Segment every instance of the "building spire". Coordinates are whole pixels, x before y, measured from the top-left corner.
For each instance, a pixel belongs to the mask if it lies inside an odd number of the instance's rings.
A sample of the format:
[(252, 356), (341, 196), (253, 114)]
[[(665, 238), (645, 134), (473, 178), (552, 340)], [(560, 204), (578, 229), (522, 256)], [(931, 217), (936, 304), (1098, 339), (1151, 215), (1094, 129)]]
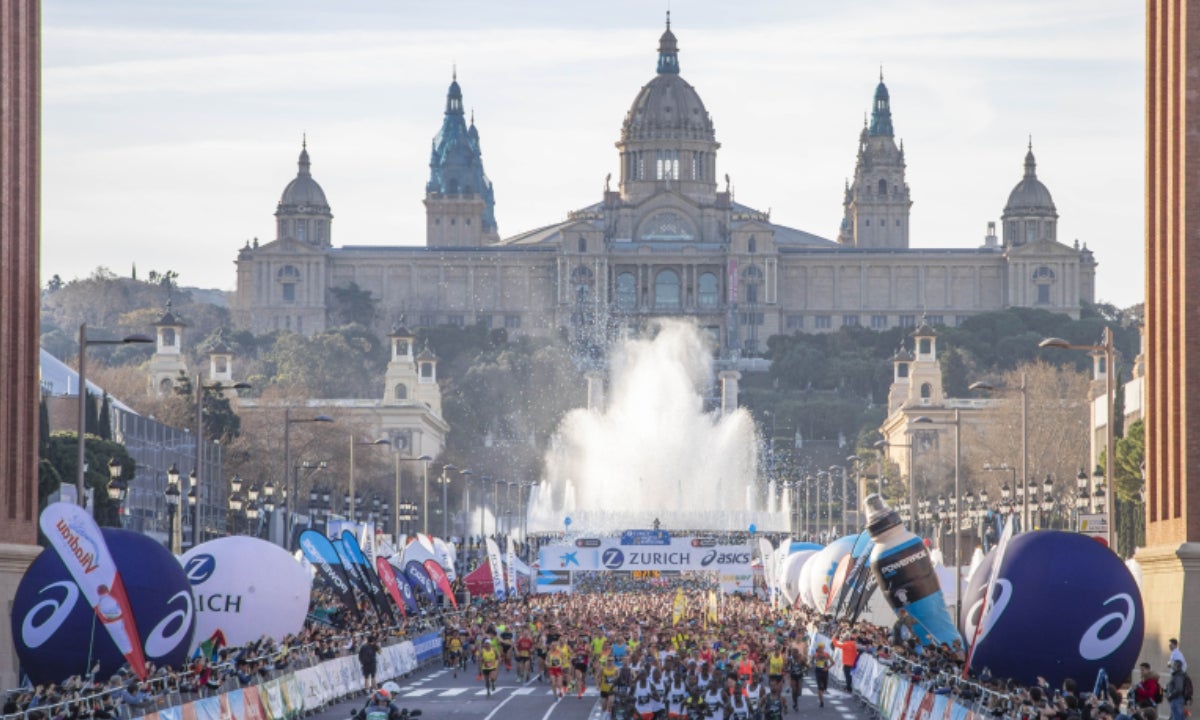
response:
[(881, 65), (880, 81), (876, 88), (869, 132), (870, 136), (883, 136), (890, 137), (894, 135), (890, 110), (890, 100), (888, 90), (882, 79), (882, 67)]
[(1036, 178), (1036, 161), (1032, 149), (1032, 137), (1030, 133), (1027, 152), (1025, 159), (1025, 178)]
[(302, 150), (299, 157), (298, 166), (300, 175), (310, 175), (310, 167), (311, 165), (309, 156), (307, 152), (307, 143), (306, 132), (302, 134)]
[(678, 48), (676, 38), (670, 27), (670, 12), (668, 9), (666, 17), (666, 28), (660, 39), (657, 72), (661, 74), (679, 74)]

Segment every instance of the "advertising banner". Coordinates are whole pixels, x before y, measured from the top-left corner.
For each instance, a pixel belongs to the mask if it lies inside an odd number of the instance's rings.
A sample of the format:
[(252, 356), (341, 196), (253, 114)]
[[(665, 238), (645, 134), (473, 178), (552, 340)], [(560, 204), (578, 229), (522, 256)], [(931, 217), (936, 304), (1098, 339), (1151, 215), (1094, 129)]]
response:
[(376, 611), (381, 617), (385, 616), (394, 622), (395, 618), (375, 569), (368, 562), (354, 535), (348, 531), (344, 531), (342, 539), (343, 547), (356, 568), (365, 585)]
[(490, 538), (486, 538), (485, 543), (493, 581), (493, 589), (494, 595), (497, 600), (503, 601), (506, 597), (503, 569), (499, 549), (494, 539)]
[(414, 638), (412, 642), (417, 662), (422, 663), (430, 659), (441, 657), (443, 650), (443, 641), (441, 633), (430, 633)]
[(384, 588), (391, 597), (401, 612), (402, 616), (406, 616), (406, 604), (397, 582), (393, 568), (383, 556), (376, 558), (376, 571)]
[(454, 595), (452, 587), (448, 578), (442, 567), (435, 560), (426, 560), (423, 564), (424, 569), (436, 587), (440, 590), (444, 597), (448, 598), (455, 609), (457, 609), (457, 601)]
[(457, 577), (457, 572), (455, 564), (455, 552), (453, 546), (448, 542), (440, 538), (433, 538), (434, 550), (438, 561), (451, 582), (455, 581)]
[(539, 553), (539, 565), (540, 569), (585, 570), (690, 570), (732, 572), (750, 575), (751, 549), (749, 544), (715, 545), (703, 538), (670, 537), (670, 544), (661, 546), (622, 546), (617, 538), (598, 538), (592, 548), (561, 544), (544, 546)]
[(98, 527), (86, 510), (78, 505), (60, 502), (49, 505), (38, 518), (40, 527), (111, 638), (138, 677), (145, 680), (148, 673), (144, 654), (130, 602), (121, 576)]
[(358, 618), (362, 619), (361, 611), (358, 606), (355, 594), (347, 575), (340, 556), (329, 539), (319, 532), (310, 529), (301, 533), (299, 543), (305, 557), (315, 566), (327, 583), (332, 587), (344, 606), (352, 608)]
[(407, 561), (403, 569), (404, 574), (412, 586), (414, 590), (419, 589), (424, 592), (430, 602), (436, 602), (437, 598), (437, 589), (435, 585), (422, 564), (416, 561)]
[(329, 539), (344, 571), (356, 593), (364, 597), (371, 598), (370, 588), (366, 578), (362, 575), (361, 570), (348, 551), (342, 538), (338, 537)]
[(512, 598), (518, 597), (518, 583), (517, 562), (512, 537), (508, 536), (506, 544), (506, 557), (505, 564), (507, 568), (508, 582), (508, 596)]
[(535, 591), (540, 594), (565, 593), (571, 593), (573, 588), (572, 583), (571, 572), (562, 570), (540, 570), (537, 575)]
[(192, 650), (219, 631), (223, 632), (227, 645), (240, 646), (266, 635), (276, 640), (302, 631), (311, 595), (312, 580), (308, 571), (285, 550), (270, 542), (247, 536), (230, 536), (202, 543), (181, 556), (180, 562), (191, 585), (197, 615)]

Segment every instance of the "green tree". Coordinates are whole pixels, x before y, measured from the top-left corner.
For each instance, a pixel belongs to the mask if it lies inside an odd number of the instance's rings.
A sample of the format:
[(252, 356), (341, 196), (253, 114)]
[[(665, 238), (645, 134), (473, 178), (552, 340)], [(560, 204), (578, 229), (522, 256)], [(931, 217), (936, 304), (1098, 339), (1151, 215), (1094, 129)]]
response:
[(106, 390), (102, 396), (97, 425), (97, 435), (106, 440), (112, 440), (113, 436), (111, 420), (110, 401), (110, 397)]
[(89, 391), (85, 390), (85, 432), (92, 434), (98, 434), (98, 410), (95, 395)]
[[(119, 507), (117, 503), (109, 499), (107, 491), (110, 480), (108, 466), (111, 459), (122, 467), (122, 479), (131, 481), (136, 475), (136, 462), (121, 444), (89, 435), (86, 440), (85, 451), (85, 462), (87, 469), (84, 477), (85, 485), (91, 489), (94, 504), (94, 516), (98, 524), (105, 527), (120, 527)], [(75, 432), (58, 432), (50, 436), (47, 451), (48, 472), (39, 474), (39, 511), (45, 508), (50, 495), (57, 491), (65, 478), (76, 478), (78, 437)]]
[(367, 327), (371, 327), (376, 319), (378, 300), (374, 299), (369, 291), (358, 286), (357, 282), (352, 282), (348, 285), (343, 287), (334, 287), (330, 289), (330, 296), (331, 302), (327, 312), (329, 317), (344, 325), (356, 324)]

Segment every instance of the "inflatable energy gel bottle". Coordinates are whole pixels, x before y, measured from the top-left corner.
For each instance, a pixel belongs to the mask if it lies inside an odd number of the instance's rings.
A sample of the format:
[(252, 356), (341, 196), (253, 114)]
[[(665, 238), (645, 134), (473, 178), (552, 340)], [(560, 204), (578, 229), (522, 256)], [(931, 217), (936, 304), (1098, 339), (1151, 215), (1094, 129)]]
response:
[(879, 589), (893, 609), (905, 608), (915, 621), (912, 629), (923, 644), (936, 643), (951, 643), (961, 639), (948, 610), (927, 548), (921, 538), (904, 527), (897, 512), (891, 509), (878, 494), (866, 497), (867, 529), (874, 543), (870, 558), (870, 564)]

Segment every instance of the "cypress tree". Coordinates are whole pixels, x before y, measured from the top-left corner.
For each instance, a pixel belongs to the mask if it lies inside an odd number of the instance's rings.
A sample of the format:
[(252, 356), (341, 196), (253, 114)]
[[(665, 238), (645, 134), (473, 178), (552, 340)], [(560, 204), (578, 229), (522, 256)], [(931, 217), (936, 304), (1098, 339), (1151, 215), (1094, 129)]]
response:
[(110, 409), (110, 398), (107, 392), (104, 392), (99, 411), (97, 433), (103, 440), (113, 440)]

